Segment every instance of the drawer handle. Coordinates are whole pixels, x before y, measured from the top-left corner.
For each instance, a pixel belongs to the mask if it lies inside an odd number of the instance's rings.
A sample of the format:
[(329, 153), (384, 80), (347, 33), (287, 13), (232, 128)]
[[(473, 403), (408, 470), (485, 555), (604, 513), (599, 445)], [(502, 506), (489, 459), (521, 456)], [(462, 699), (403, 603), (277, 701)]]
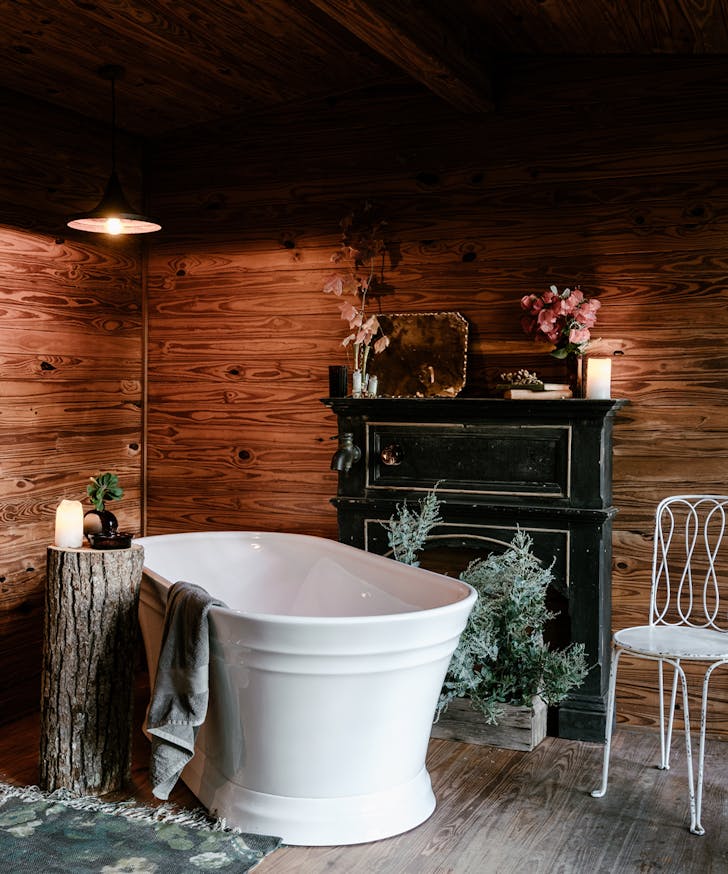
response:
[(402, 447), (396, 443), (395, 443), (384, 446), (380, 453), (380, 459), (385, 466), (399, 466), (403, 460), (403, 454)]

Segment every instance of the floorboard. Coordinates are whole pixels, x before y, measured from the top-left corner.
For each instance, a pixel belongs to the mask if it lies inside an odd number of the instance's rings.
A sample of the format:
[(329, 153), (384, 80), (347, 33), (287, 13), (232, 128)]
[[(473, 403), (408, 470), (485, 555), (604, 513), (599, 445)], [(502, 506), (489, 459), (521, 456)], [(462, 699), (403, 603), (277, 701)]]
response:
[[(549, 737), (530, 754), (444, 740), (431, 740), (428, 761), (438, 805), (430, 820), (408, 833), (374, 843), (345, 847), (283, 847), (261, 862), (255, 874), (458, 874), (694, 874), (726, 874), (728, 870), (728, 769), (725, 764), (728, 742), (710, 739), (707, 750), (703, 823), (707, 835), (699, 837), (689, 834), (685, 760), (681, 736), (676, 739), (671, 770), (664, 773), (655, 768), (660, 742), (652, 729), (620, 728), (615, 733), (609, 789), (604, 799), (592, 799), (588, 791), (598, 785), (602, 746)], [(38, 783), (38, 716), (31, 716), (4, 726), (0, 732), (0, 779), (21, 785)], [(147, 776), (148, 745), (138, 725), (143, 706), (137, 705), (132, 782), (123, 796), (147, 803), (154, 802)], [(195, 797), (180, 782), (170, 798), (176, 805), (198, 807)]]

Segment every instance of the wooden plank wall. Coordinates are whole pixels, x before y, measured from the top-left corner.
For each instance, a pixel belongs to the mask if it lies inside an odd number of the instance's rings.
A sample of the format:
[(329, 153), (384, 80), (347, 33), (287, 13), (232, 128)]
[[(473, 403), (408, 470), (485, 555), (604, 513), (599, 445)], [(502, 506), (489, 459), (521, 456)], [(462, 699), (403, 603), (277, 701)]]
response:
[[(121, 526), (138, 532), (140, 528), (142, 387), (141, 252), (138, 242), (114, 241), (68, 230), (64, 226), (65, 217), (96, 205), (110, 172), (108, 132), (78, 117), (6, 92), (0, 95), (0, 334), (0, 665), (0, 723), (38, 707), (46, 546), (53, 541), (55, 508), (62, 498), (83, 499), (89, 476), (109, 469), (118, 473), (125, 491), (117, 513)], [(131, 200), (140, 193), (140, 145), (122, 140), (118, 166)]]
[[(528, 292), (576, 284), (602, 301), (597, 335), (619, 339), (626, 354), (614, 366), (614, 394), (632, 401), (617, 423), (615, 444), (614, 625), (643, 621), (647, 604), (652, 512), (666, 493), (725, 491), (728, 432), (726, 357), (728, 240), (728, 120), (723, 110), (728, 92), (728, 70), (720, 59), (556, 59), (516, 62), (496, 69), (498, 111), (490, 117), (465, 117), (417, 89), (406, 87), (286, 110), (160, 141), (151, 176), (154, 212), (165, 222), (165, 234), (156, 239), (149, 266), (149, 351), (148, 506), (149, 532), (223, 528), (276, 529), (335, 536), (334, 476), (328, 469), (336, 423), (317, 400), (327, 393), (326, 365), (346, 361), (338, 342), (345, 334), (333, 300), (320, 292), (338, 236), (338, 222), (350, 206), (368, 198), (382, 204), (401, 258), (385, 272), (396, 293), (380, 302), (386, 312), (458, 310), (470, 321), (472, 351), (467, 392), (480, 395), (500, 369), (534, 364), (529, 355), (515, 362), (505, 349), (521, 340), (518, 300)], [(633, 668), (619, 688), (622, 715), (632, 723), (655, 723), (650, 670)], [(721, 704), (713, 727), (728, 732), (728, 683), (716, 679), (713, 695)]]

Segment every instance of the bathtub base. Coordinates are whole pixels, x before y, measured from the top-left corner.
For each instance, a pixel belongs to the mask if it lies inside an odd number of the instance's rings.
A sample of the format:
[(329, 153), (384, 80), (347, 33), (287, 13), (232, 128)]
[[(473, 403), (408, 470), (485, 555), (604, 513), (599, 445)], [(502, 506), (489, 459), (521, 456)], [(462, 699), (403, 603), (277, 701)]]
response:
[(185, 769), (182, 778), (188, 787), (213, 815), (224, 818), (227, 825), (249, 833), (280, 837), (284, 844), (295, 846), (339, 846), (370, 842), (406, 832), (424, 822), (434, 811), (436, 804), (428, 772), (424, 767), (412, 781), (377, 793), (346, 797), (324, 798), (285, 797), (256, 792), (237, 785), (222, 775), (213, 773), (209, 763), (196, 755)]

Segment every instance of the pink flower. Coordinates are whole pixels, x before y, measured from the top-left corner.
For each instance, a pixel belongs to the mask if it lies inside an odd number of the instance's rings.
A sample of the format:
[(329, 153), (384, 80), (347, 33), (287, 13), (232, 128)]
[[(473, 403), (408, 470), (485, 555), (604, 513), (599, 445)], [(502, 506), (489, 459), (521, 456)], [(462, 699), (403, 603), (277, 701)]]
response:
[(568, 337), (569, 343), (578, 344), (588, 342), (590, 338), (590, 332), (588, 328), (585, 327), (581, 328), (572, 328), (569, 333)]
[(571, 353), (583, 354), (590, 339), (590, 330), (596, 324), (596, 315), (601, 305), (599, 301), (586, 299), (583, 293), (578, 287), (559, 292), (557, 286), (553, 285), (541, 294), (529, 294), (522, 297), (520, 303), (524, 313), (521, 319), (521, 325), (525, 334), (535, 339), (542, 338), (556, 345), (552, 353), (562, 358)]
[(532, 294), (524, 296), (521, 300), (521, 307), (535, 315), (540, 310), (543, 308), (544, 304), (540, 297)]
[(324, 293), (332, 293), (340, 297), (343, 292), (343, 277), (337, 273), (330, 276), (325, 283), (323, 289)]
[(572, 314), (576, 309), (577, 305), (572, 296), (561, 300), (554, 305), (554, 309), (561, 315), (568, 316)]
[(587, 327), (593, 327), (596, 322), (597, 311), (598, 311), (601, 305), (598, 300), (592, 300), (584, 303), (579, 309), (577, 318), (581, 324)]
[(538, 329), (545, 333), (553, 329), (556, 323), (556, 315), (552, 309), (543, 309), (538, 313), (537, 321)]
[(368, 345), (372, 340), (379, 329), (379, 324), (376, 316), (372, 315), (362, 324), (355, 340), (355, 344), (363, 344)]
[(580, 289), (577, 287), (570, 293), (569, 298), (570, 301), (573, 301), (574, 306), (580, 306), (584, 301), (584, 296)]
[(373, 345), (373, 349), (375, 353), (379, 353), (389, 346), (390, 341), (388, 336), (383, 335), (375, 341)]
[(349, 327), (351, 328), (361, 326), (362, 317), (359, 311), (348, 301), (344, 301), (338, 304), (341, 312), (341, 318), (349, 322)]

